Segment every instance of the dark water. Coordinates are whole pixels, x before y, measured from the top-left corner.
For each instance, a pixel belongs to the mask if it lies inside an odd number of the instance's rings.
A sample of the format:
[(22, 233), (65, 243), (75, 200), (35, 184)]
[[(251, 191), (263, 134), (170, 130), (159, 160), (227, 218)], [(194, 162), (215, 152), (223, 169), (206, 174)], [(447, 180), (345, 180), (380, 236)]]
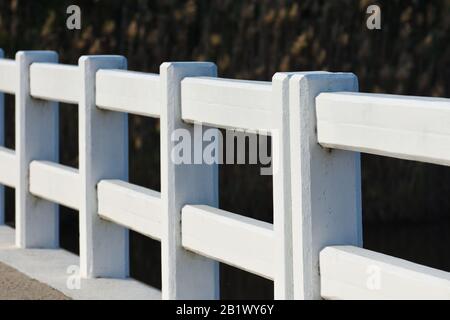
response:
[(450, 240), (450, 221), (445, 221), (441, 223), (401, 224), (366, 224), (364, 227), (364, 247), (368, 249), (387, 254), (446, 271), (450, 273), (450, 253), (448, 247)]

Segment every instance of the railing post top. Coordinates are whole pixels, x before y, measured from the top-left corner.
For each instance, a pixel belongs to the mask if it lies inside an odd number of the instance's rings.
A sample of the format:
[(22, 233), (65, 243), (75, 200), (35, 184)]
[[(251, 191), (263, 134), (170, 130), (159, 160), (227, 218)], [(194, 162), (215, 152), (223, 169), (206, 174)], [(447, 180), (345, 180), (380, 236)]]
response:
[(320, 81), (322, 90), (327, 91), (325, 83), (327, 80), (330, 84), (338, 82), (347, 81), (353, 81), (353, 88), (358, 92), (358, 77), (354, 73), (348, 72), (334, 72), (319, 71), (315, 72), (301, 72), (295, 73), (291, 76), (290, 81), (290, 85), (294, 85), (298, 84), (306, 86), (310, 86), (315, 81)]
[(215, 63), (209, 62), (163, 62), (160, 67), (160, 74), (162, 75), (166, 73), (170, 73), (173, 70), (184, 70), (180, 73), (187, 74), (193, 73), (208, 74), (213, 74), (217, 77), (217, 67)]
[(292, 72), (277, 72), (273, 75), (272, 80), (272, 81), (276, 80), (291, 79), (292, 77), (299, 76), (307, 75), (312, 74), (330, 74), (330, 72), (324, 71), (296, 71)]
[(124, 56), (118, 55), (85, 55), (80, 57), (78, 61), (79, 65), (88, 68), (92, 66), (95, 68), (105, 68), (103, 67), (109, 68), (113, 65), (117, 66), (118, 69), (127, 69), (127, 60)]
[(54, 51), (18, 51), (16, 54), (16, 61), (35, 62), (58, 62), (58, 53)]

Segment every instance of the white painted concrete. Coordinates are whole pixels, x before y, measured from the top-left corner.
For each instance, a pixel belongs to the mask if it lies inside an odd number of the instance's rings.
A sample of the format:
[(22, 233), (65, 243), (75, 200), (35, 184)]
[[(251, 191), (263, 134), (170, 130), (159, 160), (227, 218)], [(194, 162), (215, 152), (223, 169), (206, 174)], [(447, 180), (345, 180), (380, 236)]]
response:
[(152, 190), (141, 187), (119, 180), (102, 180), (98, 185), (98, 212), (101, 218), (108, 220), (159, 241), (161, 237), (162, 224), (161, 224), (163, 213), (160, 193)]
[(79, 59), (79, 65), (82, 81), (82, 92), (79, 107), (79, 170), (81, 181), (80, 228), (80, 259), (82, 276), (89, 278), (102, 277), (123, 278), (128, 276), (129, 270), (128, 258), (129, 260), (128, 230), (111, 222), (101, 219), (98, 214), (97, 185), (102, 179), (115, 179), (128, 180), (128, 123), (126, 114), (109, 111), (101, 110), (96, 107), (95, 94), (96, 72), (100, 69), (125, 69), (127, 65), (126, 58), (119, 56), (84, 56)]
[(319, 253), (326, 246), (330, 245), (345, 244), (358, 246), (362, 245), (361, 196), (360, 157), (358, 153), (338, 150), (326, 150), (317, 143), (316, 122), (316, 97), (319, 93), (327, 91), (354, 91), (358, 89), (357, 79), (353, 74), (339, 73), (307, 73), (292, 76), (290, 80), (290, 115), (291, 150), (292, 214), (294, 269), (294, 295), (296, 299), (320, 299)]
[(268, 132), (273, 126), (272, 112), (273, 106), (272, 104), (271, 83), (267, 82), (221, 79), (202, 77), (197, 78), (187, 78), (182, 81), (182, 117), (184, 121), (191, 123), (197, 122), (216, 127), (222, 128), (241, 129), (255, 131)]
[(423, 266), (397, 258), (356, 247), (348, 246), (326, 247), (320, 254), (321, 286), (321, 293), (323, 298), (328, 299), (375, 300), (450, 300), (450, 273)]
[(46, 161), (33, 161), (30, 165), (30, 193), (43, 199), (66, 206), (75, 210), (79, 210), (80, 204), (80, 180), (79, 173), (77, 169)]
[[(5, 257), (13, 257), (21, 263), (31, 256), (35, 259), (29, 272), (41, 277), (40, 269), (53, 270), (43, 280), (61, 285), (61, 270), (44, 263), (53, 260), (80, 264), (83, 278), (112, 277), (125, 280), (82, 280), (90, 290), (83, 297), (96, 297), (99, 283), (122, 293), (113, 296), (134, 297), (136, 288), (128, 282), (128, 228), (160, 241), (162, 248), (162, 299), (214, 299), (219, 297), (218, 260), (273, 280), (276, 299), (320, 299), (319, 252), (328, 245), (362, 245), (360, 151), (402, 158), (450, 165), (450, 152), (441, 146), (450, 144), (450, 108), (448, 99), (345, 93), (358, 90), (356, 77), (351, 74), (321, 72), (277, 73), (270, 82), (216, 79), (216, 65), (209, 63), (163, 63), (160, 75), (126, 71), (126, 58), (115, 56), (90, 56), (81, 58), (78, 66), (57, 65), (57, 54), (50, 52), (19, 52), (15, 61), (4, 59), (0, 50), (0, 92), (16, 93), (16, 151), (3, 148), (3, 98), (0, 94), (0, 183), (16, 188), (17, 244), (22, 247), (54, 248), (58, 246), (57, 202), (80, 211), (80, 260), (60, 250), (9, 250)], [(171, 137), (175, 129), (186, 129), (192, 134), (193, 155), (202, 138), (194, 129), (193, 124), (198, 122), (215, 127), (254, 131), (272, 136), (274, 225), (218, 210), (218, 165), (175, 165), (170, 154), (176, 143)], [(161, 193), (127, 183), (128, 154), (127, 117), (126, 113), (161, 118)], [(58, 165), (57, 104), (46, 100), (79, 103), (79, 130), (80, 170)], [(418, 295), (430, 286), (437, 286), (438, 298), (447, 293), (441, 273), (397, 263), (388, 259), (388, 273), (407, 272), (410, 283), (404, 286)], [(322, 296), (340, 298), (364, 293), (348, 285), (350, 275), (343, 266), (341, 274), (323, 278)], [(354, 263), (364, 266), (367, 257), (358, 250)], [(387, 297), (400, 297), (401, 291), (388, 287)], [(3, 193), (0, 188), (0, 225), (3, 221)], [(324, 255), (325, 267), (337, 262)], [(371, 255), (372, 263), (387, 260)]]
[(58, 205), (33, 196), (29, 190), (29, 165), (34, 160), (44, 160), (58, 162), (58, 150), (59, 146), (58, 131), (58, 103), (35, 99), (30, 96), (30, 65), (37, 62), (48, 62), (55, 63), (59, 60), (56, 52), (46, 51), (23, 51), (16, 54), (17, 71), (16, 96), (16, 153), (18, 176), (16, 187), (16, 243), (19, 248), (55, 248), (59, 246), (59, 235), (58, 228), (59, 222)]
[(318, 132), (318, 141), (325, 147), (364, 152), (398, 158), (450, 166), (450, 148), (444, 147), (450, 144), (450, 99), (359, 93), (324, 93), (317, 98)]
[(96, 103), (99, 108), (110, 110), (134, 114), (151, 117), (159, 118), (161, 113), (160, 96), (160, 84), (159, 75), (139, 72), (120, 70), (99, 70), (96, 76)]
[(216, 76), (216, 66), (211, 63), (163, 63), (160, 68), (161, 86), (161, 120), (160, 125), (161, 131), (161, 197), (164, 214), (162, 224), (161, 246), (162, 250), (162, 291), (163, 299), (215, 299), (219, 297), (219, 264), (202, 256), (194, 254), (183, 249), (181, 235), (181, 209), (186, 204), (203, 204), (218, 207), (218, 165), (191, 165), (185, 164), (177, 165), (172, 161), (171, 154), (176, 142), (171, 139), (174, 130), (182, 128), (188, 130), (194, 139), (203, 139), (194, 134), (194, 126), (182, 122), (181, 107), (181, 82), (185, 77), (206, 76)]
[(247, 271), (268, 279), (273, 280), (275, 275), (277, 260), (273, 258), (276, 254), (273, 227), (271, 224), (249, 218), (205, 205), (188, 205), (183, 208), (182, 213), (182, 245), (186, 249), (216, 260)]
[[(5, 140), (5, 120), (4, 97), (4, 93), (0, 91), (0, 183), (8, 182), (9, 175), (7, 171), (15, 171), (13, 170), (5, 170), (5, 161), (9, 161), (9, 158), (3, 156), (9, 156), (7, 151), (5, 155), (5, 148), (3, 148)], [(4, 186), (0, 186), (0, 225), (4, 224), (5, 220), (5, 205), (4, 201), (5, 199)], [(0, 79), (3, 79), (2, 75), (5, 68), (2, 68), (1, 62), (4, 61), (4, 51), (0, 48)], [(2, 86), (0, 83), (0, 90)]]
[(15, 151), (4, 147), (0, 147), (0, 183), (7, 186), (12, 187), (16, 187), (17, 181), (17, 162), (15, 154)]
[(59, 249), (19, 249), (14, 246), (14, 230), (6, 226), (0, 226), (0, 262), (10, 266), (30, 277), (48, 285), (53, 288), (63, 293), (70, 298), (78, 300), (157, 300), (161, 298), (161, 292), (154, 288), (145, 285), (133, 279), (81, 279), (81, 285), (79, 290), (70, 290), (67, 285), (69, 275), (73, 277), (74, 273), (68, 273), (69, 266), (79, 266), (79, 257), (66, 251)]
[(77, 66), (67, 65), (52, 63), (33, 63), (30, 68), (30, 93), (35, 98), (46, 100), (62, 102), (74, 104), (78, 104), (80, 96), (81, 84), (80, 73)]
[(4, 93), (15, 94), (17, 89), (17, 65), (15, 60), (7, 59), (3, 59), (3, 52), (0, 57), (0, 91)]
[(271, 109), (272, 113), (272, 138), (273, 196), (273, 221), (275, 249), (272, 258), (276, 261), (274, 279), (274, 299), (281, 300), (293, 299), (294, 295), (293, 272), (292, 229), (292, 208), (290, 174), (291, 176), (290, 161), (289, 102), (289, 80), (292, 74), (284, 73), (276, 73), (272, 79), (272, 94), (271, 101), (272, 105)]

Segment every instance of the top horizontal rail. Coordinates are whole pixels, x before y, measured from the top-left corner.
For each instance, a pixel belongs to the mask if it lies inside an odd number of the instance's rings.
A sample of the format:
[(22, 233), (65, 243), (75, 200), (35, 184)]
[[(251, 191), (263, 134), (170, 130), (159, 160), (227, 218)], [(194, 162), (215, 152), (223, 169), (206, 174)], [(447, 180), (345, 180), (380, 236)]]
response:
[(184, 121), (193, 123), (194, 122), (221, 128), (268, 132), (272, 129), (272, 87), (270, 82), (234, 80), (203, 77), (195, 78), (187, 78), (182, 81), (182, 117)]
[(377, 94), (338, 92), (340, 93), (322, 93), (316, 98), (317, 110), (317, 119), (318, 141), (324, 147), (371, 153), (403, 159), (419, 161), (445, 165), (450, 165), (450, 136), (450, 99), (418, 97)]
[(159, 118), (161, 113), (160, 106), (160, 84), (159, 75), (146, 73), (122, 70), (99, 70), (96, 75), (96, 103), (98, 107), (104, 109), (158, 118)]
[(74, 104), (78, 104), (81, 90), (81, 80), (78, 67), (76, 66), (51, 63), (33, 63), (30, 68), (30, 89), (31, 95), (35, 98), (46, 100), (56, 101)]
[(15, 60), (5, 59), (0, 59), (0, 91), (10, 94), (15, 94), (16, 90), (17, 80), (16, 64)]

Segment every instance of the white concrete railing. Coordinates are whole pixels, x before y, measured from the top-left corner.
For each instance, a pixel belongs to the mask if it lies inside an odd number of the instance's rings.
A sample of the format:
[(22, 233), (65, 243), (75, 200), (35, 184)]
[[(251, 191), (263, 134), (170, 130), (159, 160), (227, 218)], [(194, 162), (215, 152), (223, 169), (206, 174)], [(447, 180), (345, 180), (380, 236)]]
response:
[[(450, 151), (445, 146), (450, 144), (450, 99), (400, 96), (392, 95), (338, 92), (340, 93), (321, 93), (316, 100), (318, 141), (323, 147), (362, 152), (410, 160), (446, 165), (450, 165)], [(320, 255), (321, 285), (321, 295), (326, 298), (357, 299), (450, 299), (450, 273), (423, 266), (392, 257), (358, 248), (345, 246), (343, 247), (330, 247), (323, 250)]]
[[(445, 99), (402, 97), (343, 92), (359, 90), (354, 74), (321, 72), (277, 73), (271, 82), (241, 81), (216, 78), (216, 66), (210, 63), (163, 63), (159, 75), (126, 71), (126, 59), (118, 56), (87, 56), (80, 58), (78, 67), (58, 64), (55, 52), (18, 52), (15, 60), (0, 59), (0, 91), (16, 95), (16, 151), (0, 148), (0, 183), (16, 188), (16, 245), (21, 248), (58, 248), (57, 203), (78, 210), (80, 218), (80, 276), (87, 278), (109, 277), (123, 278), (128, 276), (128, 228), (162, 242), (162, 299), (213, 299), (219, 297), (218, 260), (274, 281), (275, 298), (283, 299), (428, 297), (425, 289), (435, 290), (432, 297), (450, 298), (449, 274), (357, 248), (362, 246), (360, 152), (370, 152), (403, 158), (447, 164), (450, 155), (446, 149), (438, 149), (448, 138), (446, 117), (450, 109), (450, 102)], [(218, 188), (217, 165), (175, 165), (170, 156), (174, 144), (170, 134), (179, 127), (194, 132), (193, 123), (202, 123), (211, 127), (255, 131), (274, 135), (272, 141), (274, 173), (273, 182), (274, 224), (270, 224), (218, 209)], [(161, 119), (161, 193), (128, 183), (127, 112)], [(57, 102), (79, 104), (79, 169), (68, 168), (57, 163)], [(364, 268), (377, 265), (390, 284), (373, 290), (367, 286)], [(3, 208), (0, 212), (0, 225), (3, 221)]]

